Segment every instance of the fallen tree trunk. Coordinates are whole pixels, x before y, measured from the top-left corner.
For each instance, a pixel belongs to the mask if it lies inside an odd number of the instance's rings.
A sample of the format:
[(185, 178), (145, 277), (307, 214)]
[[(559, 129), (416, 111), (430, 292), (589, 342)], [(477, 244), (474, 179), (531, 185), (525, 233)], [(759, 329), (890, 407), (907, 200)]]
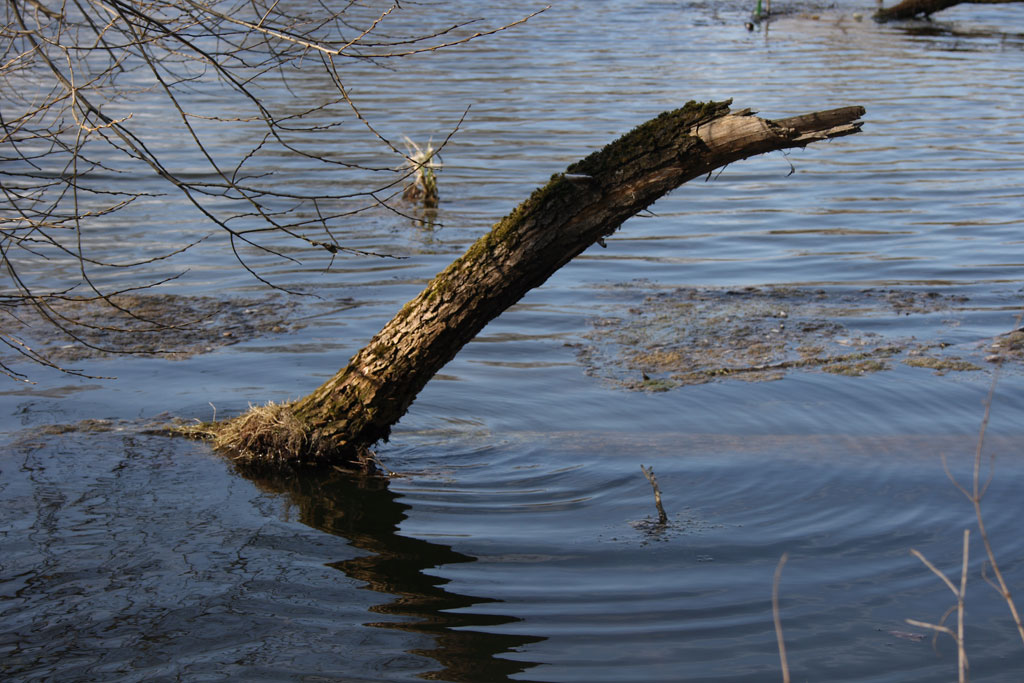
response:
[(419, 295), (408, 303), (342, 370), (308, 396), (292, 404), (258, 407), (235, 419), (207, 427), (219, 448), (229, 449), (245, 460), (330, 463), (339, 466), (373, 468), (369, 447), (386, 437), (430, 378), (493, 319), (591, 245), (613, 232), (626, 220), (684, 182), (750, 156), (859, 132), (864, 108), (849, 107), (773, 121), (759, 118), (746, 111), (730, 113), (729, 102), (693, 103), (659, 116), (553, 177), (439, 275)]
[(879, 21), (906, 19), (912, 18), (920, 15), (929, 16), (934, 13), (958, 4), (1003, 4), (1013, 2), (1019, 2), (1023, 0), (905, 0), (890, 8), (878, 10), (873, 17)]

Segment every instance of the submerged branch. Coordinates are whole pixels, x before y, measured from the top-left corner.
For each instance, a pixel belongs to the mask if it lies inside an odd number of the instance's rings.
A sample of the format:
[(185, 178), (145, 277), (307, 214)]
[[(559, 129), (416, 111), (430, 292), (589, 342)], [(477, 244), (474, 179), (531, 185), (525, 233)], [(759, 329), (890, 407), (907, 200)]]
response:
[(658, 524), (663, 525), (667, 524), (668, 518), (662, 503), (661, 491), (653, 470), (653, 466), (648, 468), (641, 464), (641, 469), (644, 475), (651, 484), (655, 501), (655, 505), (658, 513)]

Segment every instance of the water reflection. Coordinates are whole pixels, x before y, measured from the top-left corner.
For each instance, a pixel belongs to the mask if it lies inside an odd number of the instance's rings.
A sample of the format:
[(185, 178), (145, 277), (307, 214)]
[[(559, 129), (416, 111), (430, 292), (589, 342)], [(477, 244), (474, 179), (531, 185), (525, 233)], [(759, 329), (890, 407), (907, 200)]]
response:
[(299, 521), (318, 530), (345, 538), (354, 546), (371, 554), (329, 565), (364, 583), (368, 589), (393, 596), (392, 601), (371, 608), (373, 612), (394, 618), (373, 622), (366, 625), (430, 635), (436, 642), (432, 649), (411, 651), (435, 660), (444, 668), (422, 674), (425, 679), (452, 681), (506, 681), (538, 664), (503, 658), (503, 654), (546, 639), (539, 637), (491, 633), (480, 630), (521, 620), (494, 613), (472, 613), (463, 610), (472, 606), (500, 602), (491, 598), (461, 595), (444, 589), (447, 579), (431, 575), (428, 571), (444, 565), (477, 561), (475, 557), (455, 551), (449, 546), (404, 536), (397, 531), (410, 506), (402, 503), (383, 478), (354, 477), (338, 471), (272, 472), (242, 468), (238, 471), (264, 490), (285, 495), (299, 513)]
[[(951, 38), (975, 41), (983, 41), (987, 39), (994, 39), (1003, 47), (1011, 47), (1020, 48), (1024, 39), (1024, 33), (1013, 31), (1006, 31), (999, 27), (965, 27), (951, 22), (921, 21), (919, 22), (907, 22), (897, 25), (893, 28), (910, 37), (943, 38)], [(946, 50), (962, 51), (966, 50), (975, 51), (981, 51), (992, 48), (989, 43), (961, 43), (947, 44), (939, 42), (930, 47)]]

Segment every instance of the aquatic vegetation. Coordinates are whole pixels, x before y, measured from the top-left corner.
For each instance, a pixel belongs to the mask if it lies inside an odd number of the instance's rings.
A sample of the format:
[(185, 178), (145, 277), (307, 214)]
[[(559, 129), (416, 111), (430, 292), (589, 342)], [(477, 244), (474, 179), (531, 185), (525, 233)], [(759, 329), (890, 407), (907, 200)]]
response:
[[(983, 371), (983, 359), (993, 364), (1001, 359), (1024, 361), (1024, 330), (1001, 336), (989, 347), (954, 348), (937, 337), (939, 330), (948, 329), (942, 321), (928, 331), (876, 323), (880, 320), (904, 321), (912, 315), (933, 320), (961, 309), (967, 300), (963, 295), (912, 289), (872, 289), (857, 291), (825, 291), (780, 286), (737, 290), (684, 288), (652, 292), (625, 314), (595, 319), (584, 343), (577, 346), (579, 357), (591, 375), (601, 377), (630, 390), (658, 392), (681, 386), (726, 379), (749, 381), (776, 380), (795, 370), (816, 371), (853, 377), (891, 369), (891, 359), (910, 367), (931, 369), (937, 373)], [(919, 338), (921, 334), (936, 335), (934, 339)]]
[(845, 362), (831, 363), (821, 366), (823, 372), (848, 376), (859, 376), (870, 373), (879, 372), (888, 369), (888, 365), (881, 360), (873, 359), (867, 359), (863, 360), (856, 360)]
[(942, 358), (930, 356), (914, 356), (904, 360), (903, 363), (909, 366), (916, 367), (929, 368), (934, 370), (936, 374), (940, 375), (945, 374), (950, 371), (974, 371), (981, 370), (982, 367), (974, 363), (967, 361), (955, 356), (947, 358)]
[(1024, 328), (1020, 328), (1000, 336), (994, 341), (989, 349), (990, 355), (986, 357), (986, 361), (995, 362), (1014, 361), (1019, 363), (1024, 361)]
[(407, 160), (404, 166), (410, 173), (410, 181), (403, 191), (403, 198), (408, 201), (418, 203), (428, 208), (436, 208), (439, 202), (439, 193), (437, 183), (437, 174), (443, 166), (437, 152), (432, 145), (432, 141), (427, 144), (426, 148), (422, 148), (409, 138), (405, 136), (405, 141), (407, 149)]
[(104, 357), (114, 354), (154, 356), (180, 360), (266, 335), (297, 329), (302, 324), (288, 320), (298, 304), (281, 300), (277, 297), (217, 299), (213, 297), (164, 294), (121, 294), (111, 297), (54, 298), (47, 301), (46, 310), (59, 319), (62, 325), (53, 325), (41, 315), (40, 309), (27, 303), (16, 307), (7, 331), (31, 341), (34, 349), (52, 361), (65, 362)]

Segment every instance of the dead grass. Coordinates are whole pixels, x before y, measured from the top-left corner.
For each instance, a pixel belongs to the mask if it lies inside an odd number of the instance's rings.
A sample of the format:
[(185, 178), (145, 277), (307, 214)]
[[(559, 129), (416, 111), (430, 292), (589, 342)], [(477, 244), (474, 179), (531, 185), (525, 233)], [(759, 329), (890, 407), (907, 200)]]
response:
[(410, 182), (404, 189), (403, 198), (408, 201), (421, 204), (427, 208), (437, 208), (439, 201), (439, 195), (437, 183), (437, 174), (442, 165), (438, 156), (438, 151), (429, 142), (425, 150), (406, 136), (407, 156), (406, 167), (410, 174)]
[(215, 450), (228, 454), (233, 460), (249, 463), (258, 461), (280, 464), (305, 460), (322, 451), (322, 446), (311, 432), (307, 424), (298, 419), (291, 410), (291, 404), (270, 402), (264, 405), (250, 406), (248, 411), (237, 417), (226, 420), (183, 426), (180, 431), (186, 436), (210, 441)]
[(251, 405), (246, 413), (230, 419), (182, 426), (175, 429), (175, 433), (191, 438), (209, 441), (213, 448), (229, 457), (236, 465), (243, 465), (259, 469), (266, 466), (276, 468), (298, 465), (328, 466), (342, 471), (372, 475), (380, 472), (380, 463), (369, 448), (346, 448), (345, 444), (338, 445), (319, 435), (316, 429), (296, 416), (292, 409), (293, 403), (278, 403), (270, 402), (264, 405)]

